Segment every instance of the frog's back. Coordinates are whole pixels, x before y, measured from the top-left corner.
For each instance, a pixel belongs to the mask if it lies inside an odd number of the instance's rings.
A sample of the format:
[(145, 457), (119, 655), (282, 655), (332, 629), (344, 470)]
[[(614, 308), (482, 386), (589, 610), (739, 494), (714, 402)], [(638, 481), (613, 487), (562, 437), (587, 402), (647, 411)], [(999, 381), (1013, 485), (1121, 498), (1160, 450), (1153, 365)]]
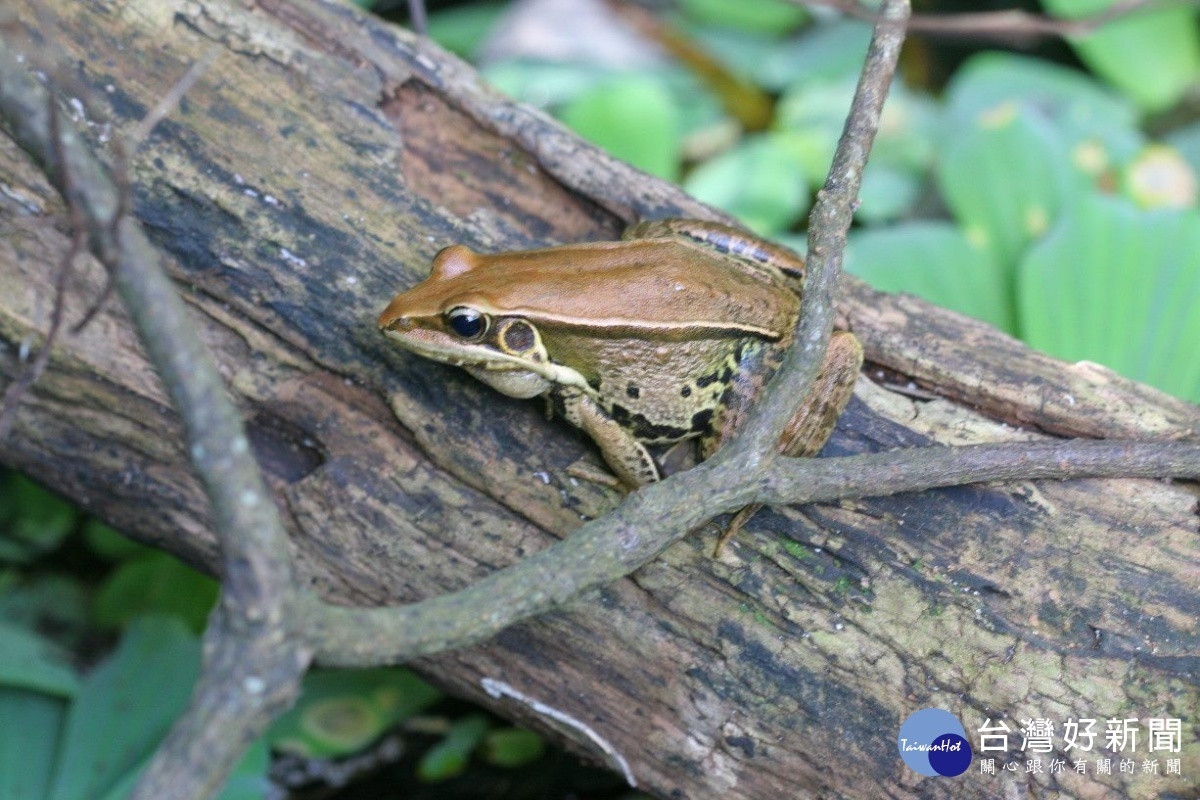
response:
[(482, 256), (465, 250), (454, 255), (464, 263), (453, 269), (434, 269), (429, 280), (409, 292), (410, 302), (419, 303), (424, 289), (446, 307), (457, 305), (486, 307), (494, 314), (524, 317), (545, 324), (572, 325), (613, 332), (654, 330), (679, 337), (749, 335), (775, 340), (786, 336), (793, 326), (800, 301), (781, 276), (767, 268), (757, 274), (731, 267), (720, 254), (706, 254), (669, 239), (598, 243)]

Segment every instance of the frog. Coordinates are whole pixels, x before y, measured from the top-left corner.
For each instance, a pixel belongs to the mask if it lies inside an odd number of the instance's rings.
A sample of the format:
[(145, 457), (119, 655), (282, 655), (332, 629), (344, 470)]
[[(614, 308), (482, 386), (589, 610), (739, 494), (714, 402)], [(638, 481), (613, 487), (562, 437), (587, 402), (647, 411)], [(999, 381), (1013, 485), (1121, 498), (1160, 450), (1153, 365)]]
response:
[[(559, 416), (592, 438), (621, 488), (630, 492), (664, 478), (651, 449), (696, 439), (699, 459), (707, 459), (734, 435), (792, 343), (800, 311), (805, 266), (803, 258), (789, 249), (723, 223), (683, 219), (640, 221), (625, 229), (621, 239), (485, 254), (456, 243), (436, 253), (428, 278), (395, 296), (378, 318), (378, 327), (390, 342), (416, 355), (462, 368), (497, 391), (514, 398), (544, 397)], [(778, 446), (785, 456), (814, 456), (824, 445), (849, 400), (863, 361), (862, 347), (851, 331), (835, 331), (812, 392), (799, 402)]]

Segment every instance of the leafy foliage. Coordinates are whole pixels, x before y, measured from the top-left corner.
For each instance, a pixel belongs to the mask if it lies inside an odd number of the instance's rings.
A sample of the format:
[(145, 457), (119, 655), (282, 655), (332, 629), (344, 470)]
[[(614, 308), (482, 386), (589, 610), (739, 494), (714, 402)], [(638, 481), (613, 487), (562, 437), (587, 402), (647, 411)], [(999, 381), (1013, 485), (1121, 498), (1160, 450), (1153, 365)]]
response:
[[(914, 293), (941, 305), (981, 318), (1057, 356), (1103, 362), (1130, 376), (1200, 401), (1200, 369), (1191, 357), (1194, 312), (1166, 297), (1189, 297), (1200, 267), (1189, 249), (1199, 223), (1195, 214), (1172, 215), (1174, 238), (1143, 251), (1164, 224), (1158, 209), (1195, 209), (1200, 158), (1200, 126), (1183, 127), (1155, 140), (1145, 130), (1145, 115), (1176, 105), (1200, 79), (1200, 41), (1194, 9), (1178, 6), (1126, 15), (1069, 43), (1093, 73), (1025, 56), (987, 50), (971, 56), (954, 72), (941, 95), (896, 80), (863, 181), (846, 267), (884, 289)], [(864, 22), (807, 20), (771, 1), (732, 4), (695, 0), (680, 4), (681, 15), (666, 23), (736, 75), (778, 95), (768, 132), (737, 134), (737, 105), (723, 95), (729, 83), (686, 74), (677, 63), (632, 69), (615, 78), (611, 65), (490, 65), (519, 97), (536, 97), (584, 135), (659, 176), (680, 175), (688, 192), (735, 215), (756, 232), (793, 242), (829, 165), (849, 105), (870, 31)], [(1067, 17), (1090, 15), (1108, 6), (1109, 0), (1045, 0), (1046, 10)], [(1124, 207), (1119, 226), (1091, 240), (1092, 209)], [(1115, 294), (1103, 314), (1081, 303)], [(1049, 269), (1047, 253), (1061, 262)]]

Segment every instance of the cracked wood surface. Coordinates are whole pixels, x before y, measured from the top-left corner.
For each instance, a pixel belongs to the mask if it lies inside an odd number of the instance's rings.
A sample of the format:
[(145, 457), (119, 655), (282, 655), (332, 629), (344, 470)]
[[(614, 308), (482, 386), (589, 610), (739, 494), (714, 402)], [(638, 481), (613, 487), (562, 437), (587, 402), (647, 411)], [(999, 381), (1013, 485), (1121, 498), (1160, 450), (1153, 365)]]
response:
[[(614, 237), (633, 218), (712, 214), (676, 190), (612, 161), (533, 111), (485, 88), (468, 66), (397, 30), (333, 3), (197, 0), (76, 3), (47, 3), (56, 30), (38, 30), (121, 130), (128, 130), (210, 46), (223, 48), (215, 65), (141, 148), (135, 160), (137, 214), (162, 250), (231, 388), (287, 520), (303, 577), (333, 600), (363, 604), (405, 602), (452, 590), (540, 548), (616, 502), (614, 495), (567, 479), (565, 467), (594, 450), (561, 422), (546, 421), (538, 404), (506, 399), (461, 372), (395, 351), (374, 330), (374, 317), (394, 292), (422, 278), (436, 250), (459, 240), (482, 250)], [(763, 512), (718, 561), (710, 558), (711, 534), (691, 536), (632, 577), (563, 612), (512, 628), (485, 645), (425, 660), (419, 665), (442, 685), (563, 738), (597, 761), (612, 761), (586, 736), (511, 698), (488, 699), (480, 680), (495, 679), (586, 724), (623, 756), (641, 785), (663, 797), (870, 797), (992, 797), (996, 796), (1137, 797), (1195, 793), (1200, 777), (1195, 711), (1200, 705), (1200, 549), (1194, 485), (1130, 480), (994, 485)], [(1039, 355), (985, 326), (906, 297), (882, 295), (848, 278), (842, 317), (864, 343), (871, 365), (826, 454), (1057, 435), (1196, 437), (1198, 409), (1090, 365), (1069, 365)], [(203, 566), (215, 563), (202, 495), (188, 468), (177, 423), (121, 312), (112, 302), (86, 332), (63, 338), (0, 456), (132, 534)], [(925, 781), (903, 767), (894, 749), (899, 724), (909, 712), (931, 705), (950, 709), (972, 730), (990, 716), (1018, 727), (1022, 717), (1182, 717), (1182, 777), (1044, 775)], [(62, 204), (14, 144), (0, 152), (0, 373), (12, 380), (21, 346), (39, 342), (50, 309), (50, 272), (68, 243)], [(103, 283), (97, 267), (83, 260), (68, 301), (68, 324), (78, 319)], [(886, 388), (909, 379), (944, 399), (914, 399)], [(97, 147), (110, 132), (98, 120), (84, 120)]]

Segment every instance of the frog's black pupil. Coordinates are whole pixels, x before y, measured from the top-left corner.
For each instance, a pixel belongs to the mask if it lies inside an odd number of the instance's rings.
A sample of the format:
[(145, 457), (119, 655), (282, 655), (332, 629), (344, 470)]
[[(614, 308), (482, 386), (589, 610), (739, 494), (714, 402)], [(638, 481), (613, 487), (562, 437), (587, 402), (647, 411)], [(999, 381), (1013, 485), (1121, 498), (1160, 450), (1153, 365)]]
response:
[(454, 331), (460, 336), (467, 339), (472, 339), (482, 335), (486, 327), (486, 321), (482, 314), (473, 309), (462, 307), (451, 309), (447, 316), (449, 324)]

